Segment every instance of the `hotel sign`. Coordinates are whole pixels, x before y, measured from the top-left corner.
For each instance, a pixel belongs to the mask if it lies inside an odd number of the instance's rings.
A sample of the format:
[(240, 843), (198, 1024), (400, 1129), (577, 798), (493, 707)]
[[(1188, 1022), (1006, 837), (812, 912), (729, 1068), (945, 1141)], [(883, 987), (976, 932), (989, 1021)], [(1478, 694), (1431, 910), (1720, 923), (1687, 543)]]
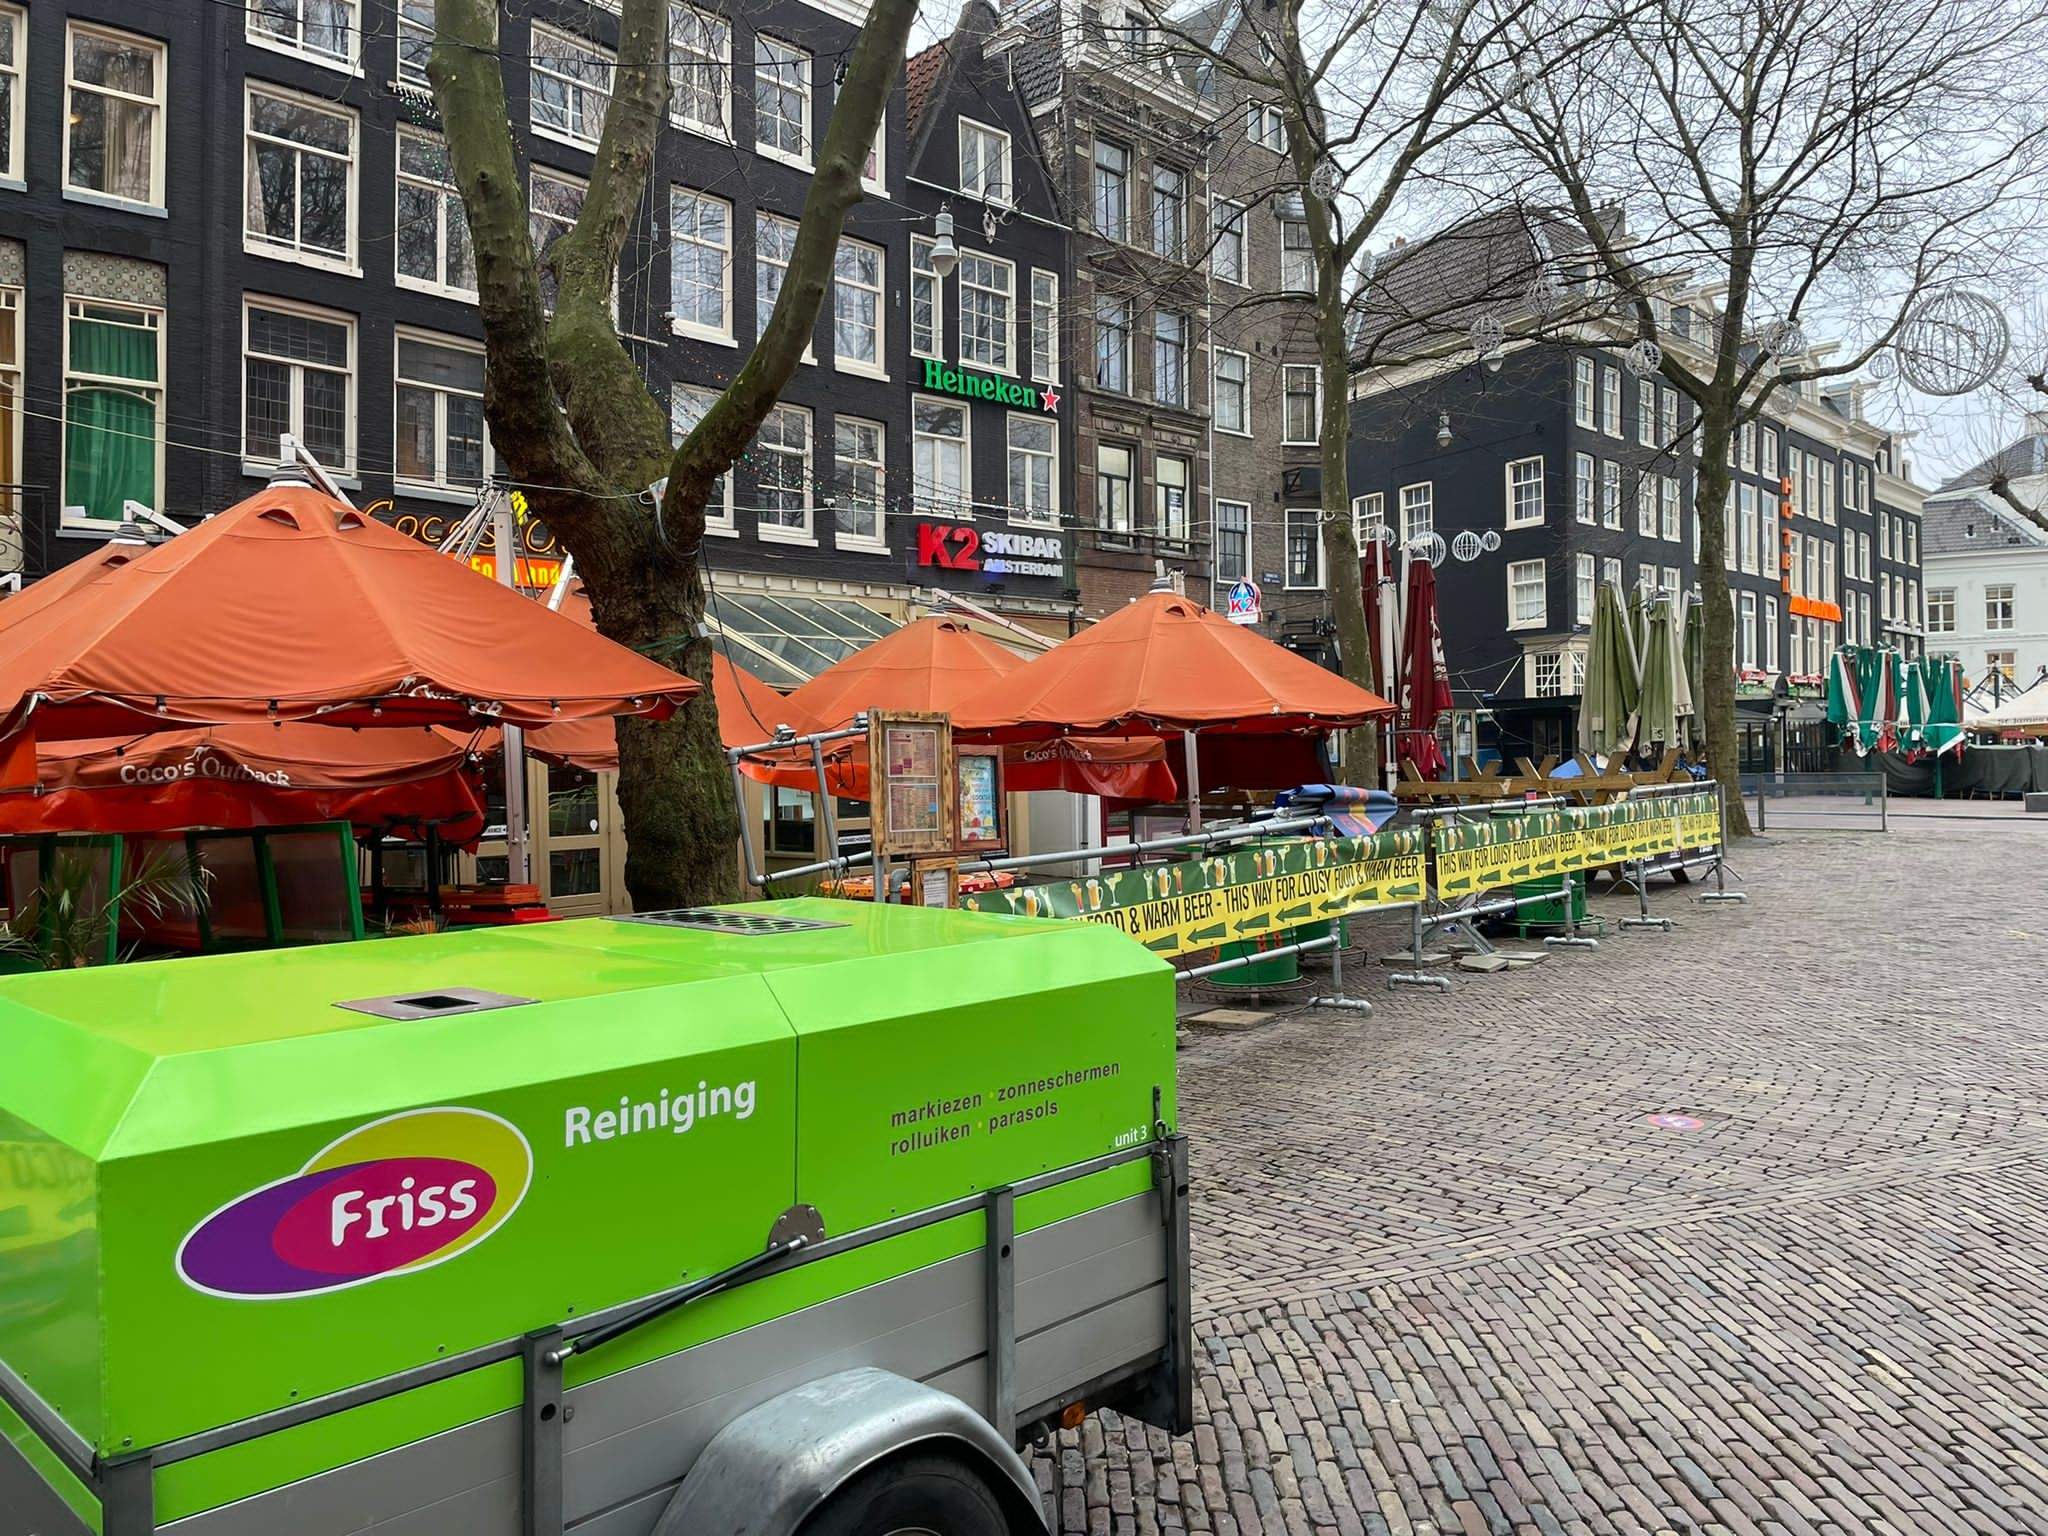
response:
[(1059, 398), (1057, 391), (1003, 378), (966, 368), (950, 366), (937, 359), (924, 359), (921, 387), (926, 390), (972, 400), (981, 400), (1021, 409), (1054, 411)]

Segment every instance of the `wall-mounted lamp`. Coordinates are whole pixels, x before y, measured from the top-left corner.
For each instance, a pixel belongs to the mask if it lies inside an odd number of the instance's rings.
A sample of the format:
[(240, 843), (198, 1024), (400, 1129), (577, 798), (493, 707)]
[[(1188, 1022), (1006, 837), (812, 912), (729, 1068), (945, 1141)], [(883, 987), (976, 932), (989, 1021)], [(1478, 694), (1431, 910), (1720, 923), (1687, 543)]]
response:
[(930, 255), (933, 271), (940, 279), (952, 275), (959, 262), (959, 251), (954, 239), (953, 219), (948, 206), (943, 206), (934, 219), (936, 240)]
[(1447, 449), (1452, 445), (1453, 435), (1451, 431), (1448, 413), (1444, 412), (1439, 414), (1439, 423), (1436, 439), (1437, 444), (1440, 449)]

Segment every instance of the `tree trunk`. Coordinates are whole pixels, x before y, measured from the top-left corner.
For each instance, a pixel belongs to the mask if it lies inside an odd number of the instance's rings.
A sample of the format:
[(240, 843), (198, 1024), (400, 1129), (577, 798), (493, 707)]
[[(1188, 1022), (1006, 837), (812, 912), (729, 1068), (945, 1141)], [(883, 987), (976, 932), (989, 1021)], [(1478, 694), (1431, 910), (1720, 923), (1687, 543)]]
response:
[(1727, 563), (1724, 511), (1731, 481), (1726, 459), (1733, 426), (1732, 417), (1710, 407), (1702, 413), (1698, 429), (1701, 453), (1696, 474), (1694, 510), (1699, 534), (1698, 576), (1703, 607), (1703, 677), (1695, 680), (1699, 693), (1694, 704), (1705, 729), (1708, 772), (1722, 787), (1729, 836), (1749, 836), (1750, 828), (1739, 782), (1735, 703), (1734, 623)]
[[(1368, 633), (1364, 604), (1359, 545), (1351, 514), (1348, 481), (1348, 404), (1349, 360), (1340, 299), (1333, 293), (1340, 278), (1326, 274), (1319, 278), (1327, 293), (1317, 306), (1316, 321), (1322, 398), (1319, 431), (1321, 467), (1321, 540), (1342, 676), (1361, 687), (1388, 696), (1384, 682), (1377, 677), (1375, 638)], [(1342, 777), (1351, 784), (1377, 788), (1380, 781), (1379, 727), (1369, 724), (1346, 732)]]

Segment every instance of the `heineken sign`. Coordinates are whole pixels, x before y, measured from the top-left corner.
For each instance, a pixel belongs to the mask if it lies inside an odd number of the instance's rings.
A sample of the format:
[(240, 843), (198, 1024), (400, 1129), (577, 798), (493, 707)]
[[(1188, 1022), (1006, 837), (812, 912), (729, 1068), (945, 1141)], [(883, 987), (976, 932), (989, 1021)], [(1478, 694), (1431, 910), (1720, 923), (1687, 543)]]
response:
[(1054, 411), (1059, 397), (1056, 391), (1005, 379), (970, 369), (949, 366), (939, 359), (924, 359), (922, 389), (972, 400), (983, 400), (1020, 409)]

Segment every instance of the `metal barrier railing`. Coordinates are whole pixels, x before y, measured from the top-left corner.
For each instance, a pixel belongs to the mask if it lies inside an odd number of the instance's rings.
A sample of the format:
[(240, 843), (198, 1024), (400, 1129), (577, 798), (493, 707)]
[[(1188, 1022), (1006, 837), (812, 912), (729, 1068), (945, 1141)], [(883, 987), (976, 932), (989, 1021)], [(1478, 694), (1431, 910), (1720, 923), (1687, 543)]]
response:
[(1775, 820), (1782, 830), (1888, 830), (1888, 780), (1882, 771), (1862, 772), (1773, 772), (1742, 775), (1744, 799), (1754, 798), (1756, 831), (1765, 832)]

